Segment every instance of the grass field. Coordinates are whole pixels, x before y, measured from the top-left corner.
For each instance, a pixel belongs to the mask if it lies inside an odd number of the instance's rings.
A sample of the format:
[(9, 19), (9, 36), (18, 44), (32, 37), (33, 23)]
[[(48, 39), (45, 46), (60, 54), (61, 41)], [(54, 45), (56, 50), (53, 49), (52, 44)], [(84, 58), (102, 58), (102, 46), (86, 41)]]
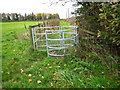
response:
[[(107, 68), (103, 66), (98, 62), (92, 63), (93, 64), (84, 61), (81, 59), (77, 57), (75, 53), (72, 56), (68, 57), (61, 58), (51, 57), (47, 57), (46, 52), (44, 52), (32, 51), (31, 47), (32, 49), (30, 38), (28, 33), (26, 33), (30, 31), (24, 28), (24, 23), (27, 27), (30, 25), (34, 25), (39, 23), (37, 22), (4, 22), (6, 23), (2, 23), (2, 74), (3, 88), (113, 88), (117, 87), (117, 84), (115, 79), (109, 75)], [(61, 21), (60, 25), (69, 25), (69, 23), (62, 21)]]

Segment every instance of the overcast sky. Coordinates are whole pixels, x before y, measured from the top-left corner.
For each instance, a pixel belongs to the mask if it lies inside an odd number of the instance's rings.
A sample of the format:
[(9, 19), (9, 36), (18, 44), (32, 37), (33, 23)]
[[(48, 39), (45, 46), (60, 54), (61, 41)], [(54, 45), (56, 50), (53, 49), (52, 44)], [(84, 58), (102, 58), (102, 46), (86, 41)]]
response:
[[(63, 6), (60, 4), (58, 4), (50, 6), (49, 3), (49, 0), (2, 0), (1, 2), (0, 9), (0, 13), (21, 13), (21, 14), (28, 13), (28, 14), (33, 12), (33, 13), (37, 14), (35, 13), (58, 13), (60, 16), (60, 18), (66, 18), (66, 13), (68, 7), (69, 9), (69, 13), (70, 13), (72, 9), (73, 11), (72, 4), (73, 3), (68, 3), (64, 6)], [(42, 3), (46, 3), (46, 2), (49, 4), (44, 4)], [(57, 1), (55, 0), (50, 0), (53, 1)]]

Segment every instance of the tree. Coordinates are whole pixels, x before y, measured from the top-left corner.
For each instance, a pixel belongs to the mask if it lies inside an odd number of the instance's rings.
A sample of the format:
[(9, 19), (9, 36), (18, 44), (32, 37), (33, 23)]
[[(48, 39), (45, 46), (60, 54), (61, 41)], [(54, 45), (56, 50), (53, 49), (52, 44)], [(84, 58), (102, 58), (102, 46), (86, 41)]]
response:
[(12, 20), (16, 20), (14, 21), (18, 20), (18, 14), (16, 13), (11, 13)]
[(25, 12), (24, 19), (25, 20), (27, 20), (27, 14)]
[(42, 20), (42, 13), (37, 13), (36, 16), (37, 20)]
[(16, 14), (15, 12), (15, 20), (17, 20), (18, 22), (19, 18), (17, 12)]
[(43, 13), (42, 16), (42, 20), (46, 20), (47, 18), (47, 14)]
[(2, 13), (2, 21), (6, 20), (7, 18), (5, 13)]
[(48, 19), (52, 19), (52, 14), (49, 14), (48, 17)]
[(55, 19), (60, 19), (59, 14), (57, 12), (55, 15)]
[(31, 20), (35, 20), (36, 18), (33, 12), (32, 12), (31, 16)]
[(7, 15), (7, 20), (11, 20), (9, 15)]

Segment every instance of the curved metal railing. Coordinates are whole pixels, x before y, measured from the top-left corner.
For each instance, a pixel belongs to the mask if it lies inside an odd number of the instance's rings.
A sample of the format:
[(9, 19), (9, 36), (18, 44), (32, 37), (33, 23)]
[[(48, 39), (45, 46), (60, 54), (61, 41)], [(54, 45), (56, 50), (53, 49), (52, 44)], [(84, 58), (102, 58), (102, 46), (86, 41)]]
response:
[[(75, 26), (53, 26), (51, 27), (36, 27), (32, 28), (32, 38), (34, 49), (40, 51), (47, 51), (48, 56), (63, 56), (70, 55), (70, 51), (68, 51), (72, 48), (74, 48), (75, 44), (79, 43), (78, 42), (78, 35), (77, 30), (78, 30), (77, 28), (79, 27)], [(55, 30), (50, 30), (53, 29)]]

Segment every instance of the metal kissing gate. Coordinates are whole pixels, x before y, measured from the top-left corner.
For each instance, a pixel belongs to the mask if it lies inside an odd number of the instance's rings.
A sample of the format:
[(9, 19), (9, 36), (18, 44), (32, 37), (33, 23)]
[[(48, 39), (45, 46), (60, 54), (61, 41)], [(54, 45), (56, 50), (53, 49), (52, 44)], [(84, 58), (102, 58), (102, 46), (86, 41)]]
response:
[(54, 26), (50, 27), (32, 27), (31, 30), (32, 42), (34, 49), (34, 50), (41, 51), (47, 51), (48, 56), (66, 56), (71, 54), (71, 53), (75, 48), (76, 45), (77, 47), (78, 39), (78, 32), (77, 34), (78, 27), (76, 26)]

